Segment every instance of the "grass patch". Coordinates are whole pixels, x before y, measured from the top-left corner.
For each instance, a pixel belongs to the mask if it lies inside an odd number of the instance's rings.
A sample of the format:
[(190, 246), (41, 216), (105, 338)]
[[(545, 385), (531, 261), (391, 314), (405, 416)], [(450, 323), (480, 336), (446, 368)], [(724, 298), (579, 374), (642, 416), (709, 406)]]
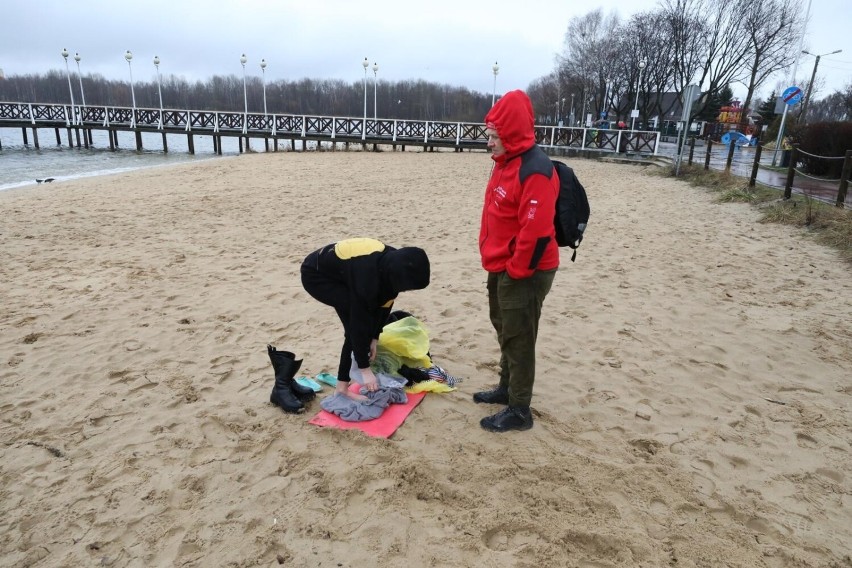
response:
[[(694, 186), (708, 189), (717, 193), (719, 202), (747, 202), (759, 207), (763, 214), (759, 222), (786, 224), (803, 228), (809, 236), (819, 243), (837, 250), (844, 261), (852, 265), (852, 212), (812, 198), (806, 195), (795, 194), (788, 200), (783, 200), (783, 191), (758, 184), (754, 187), (749, 187), (747, 178), (732, 175), (724, 171), (704, 170), (702, 166), (682, 166), (680, 178)], [(658, 172), (663, 176), (674, 177), (674, 169), (660, 168)]]

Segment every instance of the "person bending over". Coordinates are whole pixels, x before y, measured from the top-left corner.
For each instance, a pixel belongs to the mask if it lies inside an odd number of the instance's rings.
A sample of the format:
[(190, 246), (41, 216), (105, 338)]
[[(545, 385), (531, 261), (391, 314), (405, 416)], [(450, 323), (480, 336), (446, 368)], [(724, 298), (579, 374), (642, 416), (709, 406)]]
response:
[(353, 357), (361, 373), (367, 390), (374, 391), (378, 388), (377, 378), (370, 368), (370, 362), (375, 358), (377, 341), (391, 311), (394, 301), (401, 292), (426, 288), (430, 280), (430, 264), (426, 251), (417, 247), (394, 248), (372, 238), (351, 238), (327, 245), (307, 255), (301, 266), (301, 278), (304, 289), (315, 299), (334, 308), (343, 325), (344, 335), (337, 377), (336, 392), (360, 400), (367, 398), (349, 391), (351, 362)]

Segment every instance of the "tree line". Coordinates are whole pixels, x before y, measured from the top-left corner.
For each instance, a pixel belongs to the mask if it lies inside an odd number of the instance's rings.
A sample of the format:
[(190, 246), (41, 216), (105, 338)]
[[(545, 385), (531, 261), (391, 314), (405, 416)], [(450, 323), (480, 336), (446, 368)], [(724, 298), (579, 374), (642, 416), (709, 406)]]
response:
[[(264, 112), (264, 99), (267, 112), (271, 114), (309, 115), (358, 117), (364, 115), (364, 84), (358, 81), (350, 83), (334, 79), (302, 79), (295, 81), (280, 80), (265, 83), (258, 77), (246, 78), (244, 91), (243, 79), (235, 75), (216, 75), (206, 80), (192, 83), (177, 75), (164, 75), (159, 82), (134, 81), (132, 91), (129, 81), (111, 80), (95, 73), (72, 78), (70, 87), (76, 106), (84, 102), (90, 106), (131, 106), (134, 98), (138, 108), (160, 108), (160, 92), (164, 108), (177, 109), (230, 111), (258, 113)], [(464, 88), (418, 80), (392, 81), (367, 82), (366, 112), (368, 117), (392, 119), (481, 122), (491, 106), (491, 96)], [(61, 71), (52, 70), (44, 74), (31, 74), (11, 76), (0, 82), (0, 100), (10, 102), (29, 102), (70, 104), (68, 76)]]
[[(715, 120), (719, 108), (732, 102), (725, 92), (731, 84), (743, 84), (747, 91), (741, 107), (751, 110), (761, 105), (754, 97), (759, 89), (783, 78), (788, 73), (792, 55), (798, 52), (800, 39), (805, 26), (803, 0), (661, 0), (654, 10), (638, 13), (623, 21), (598, 9), (570, 20), (553, 73), (535, 81), (528, 89), (537, 111), (551, 117), (561, 108), (559, 119), (570, 118), (572, 108), (576, 122), (589, 113), (597, 120), (604, 111), (609, 119), (628, 120), (635, 106), (639, 111), (639, 122), (645, 123), (653, 117), (670, 117), (688, 85), (695, 84), (701, 87), (700, 98), (693, 104), (693, 119)], [(806, 120), (852, 120), (852, 83), (843, 91), (837, 91), (819, 103), (814, 103), (820, 84), (797, 80), (796, 84), (812, 95)]]
[[(755, 94), (772, 79), (779, 80), (787, 73), (792, 53), (797, 53), (804, 24), (803, 0), (661, 0), (654, 10), (638, 13), (623, 21), (598, 9), (569, 21), (562, 51), (556, 55), (553, 73), (533, 81), (527, 89), (534, 106), (537, 123), (582, 123), (586, 114), (629, 122), (632, 109), (639, 108), (638, 122), (646, 128), (651, 117), (681, 118), (673, 115), (688, 84), (701, 85), (701, 94), (693, 106), (692, 119), (715, 121), (721, 107), (732, 102), (731, 84), (742, 83), (748, 90), (741, 107), (771, 116), (768, 105), (774, 105), (775, 93), (766, 101), (755, 100)], [(164, 108), (208, 110), (264, 112), (264, 98), (268, 113), (358, 117), (365, 114), (364, 82), (326, 79), (277, 80), (264, 85), (260, 77), (252, 77), (244, 79), (234, 75), (216, 75), (207, 80), (191, 83), (179, 76), (167, 75), (159, 83), (140, 81), (133, 84), (137, 107), (159, 108), (161, 91)], [(389, 119), (482, 122), (491, 105), (491, 96), (464, 88), (420, 80), (394, 81), (367, 82), (366, 115)], [(17, 75), (0, 81), (0, 101), (69, 103), (69, 90), (67, 74), (55, 70), (42, 75)], [(82, 76), (82, 93), (77, 76), (71, 81), (75, 102), (101, 106), (132, 106), (130, 83), (92, 74)], [(798, 105), (789, 118), (806, 121), (852, 121), (852, 84), (817, 101), (819, 79), (813, 84), (796, 82), (811, 95), (806, 117), (797, 116), (803, 105)]]

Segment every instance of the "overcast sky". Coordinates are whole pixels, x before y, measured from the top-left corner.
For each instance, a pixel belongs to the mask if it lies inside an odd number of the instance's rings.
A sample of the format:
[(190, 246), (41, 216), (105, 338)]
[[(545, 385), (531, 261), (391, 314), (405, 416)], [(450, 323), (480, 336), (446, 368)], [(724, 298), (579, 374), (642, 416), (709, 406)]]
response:
[[(531, 81), (553, 72), (555, 53), (560, 52), (569, 20), (599, 7), (626, 19), (633, 13), (654, 8), (658, 0), (511, 0), (430, 0), (421, 2), (372, 0), (146, 0), (138, 1), (62, 0), (4, 0), (0, 30), (0, 68), (7, 75), (66, 70), (60, 52), (67, 47), (72, 74), (77, 69), (72, 54), (80, 52), (82, 74), (97, 73), (112, 79), (130, 78), (124, 52), (129, 49), (133, 54), (132, 69), (134, 80), (156, 80), (153, 55), (159, 55), (162, 75), (174, 74), (192, 81), (219, 75), (241, 75), (240, 54), (247, 55), (246, 75), (261, 77), (260, 60), (266, 59), (265, 79), (335, 78), (348, 82), (364, 80), (363, 59), (369, 58), (368, 79), (373, 80), (372, 63), (379, 63), (378, 80), (426, 79), (490, 94), (494, 86), (493, 63), (500, 63), (495, 85), (498, 94), (516, 88), (525, 89)], [(811, 21), (804, 47), (817, 55), (843, 48), (842, 53), (821, 58), (818, 73), (825, 81), (823, 96), (852, 82), (852, 0), (812, 0)], [(807, 81), (813, 68), (814, 57), (801, 56), (797, 76)], [(736, 95), (745, 95), (741, 85), (731, 85)]]

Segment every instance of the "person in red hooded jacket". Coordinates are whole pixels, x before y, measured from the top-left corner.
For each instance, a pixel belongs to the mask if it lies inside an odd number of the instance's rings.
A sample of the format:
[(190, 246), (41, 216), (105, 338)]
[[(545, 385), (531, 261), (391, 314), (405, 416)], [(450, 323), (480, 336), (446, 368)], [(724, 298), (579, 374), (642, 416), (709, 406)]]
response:
[(485, 193), (479, 240), (482, 266), (488, 272), (487, 283), (490, 319), (496, 331), (501, 353), (499, 383), (494, 389), (475, 393), (472, 398), (478, 403), (504, 404), (508, 407), (493, 415), (483, 418), (480, 423), (484, 429), (497, 432), (530, 429), (534, 423), (530, 409), (535, 375), (535, 347), (542, 305), (551, 287), (559, 262), (559, 252), (555, 237), (554, 220), (559, 181), (551, 160), (535, 143), (533, 107), (525, 92), (514, 90), (501, 97), (485, 117), (488, 146), (492, 152), (493, 168)]

